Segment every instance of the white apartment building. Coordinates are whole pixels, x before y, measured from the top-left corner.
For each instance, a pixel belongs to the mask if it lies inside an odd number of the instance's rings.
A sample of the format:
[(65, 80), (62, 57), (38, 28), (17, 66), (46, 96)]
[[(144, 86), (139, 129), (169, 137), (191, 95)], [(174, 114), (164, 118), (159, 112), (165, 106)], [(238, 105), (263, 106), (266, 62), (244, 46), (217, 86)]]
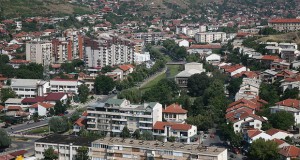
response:
[(18, 97), (23, 98), (28, 97), (32, 97), (41, 96), (47, 93), (49, 86), (49, 82), (44, 81), (37, 79), (12, 79), (11, 82), (11, 87)]
[(227, 149), (223, 148), (213, 147), (204, 147), (197, 144), (187, 144), (166, 142), (152, 141), (145, 141), (132, 139), (128, 139), (112, 138), (106, 137), (106, 138), (95, 140), (97, 141), (92, 142), (92, 146), (90, 152), (92, 160), (117, 159), (128, 160), (133, 159), (140, 160), (145, 159), (149, 160), (154, 159), (159, 159), (188, 160), (227, 160)]
[(78, 87), (82, 84), (83, 84), (82, 82), (77, 80), (63, 79), (54, 79), (50, 80), (50, 91), (53, 92), (62, 92), (78, 94)]
[(58, 160), (73, 160), (76, 154), (77, 147), (78, 148), (84, 146), (89, 148), (94, 140), (94, 139), (87, 138), (78, 136), (69, 136), (63, 135), (55, 134), (36, 140), (34, 145), (35, 153), (35, 157), (40, 160), (44, 158), (43, 155), (46, 149), (50, 148), (50, 147), (54, 149), (54, 150), (58, 155)]
[(162, 32), (147, 32), (145, 33), (135, 33), (134, 36), (135, 39), (140, 39), (145, 40), (143, 41), (147, 44), (155, 43), (156, 45), (158, 42), (163, 40), (164, 38), (164, 33)]
[(44, 65), (45, 64), (51, 62), (52, 58), (52, 44), (51, 42), (41, 41), (31, 41), (26, 43), (26, 60), (31, 62), (40, 64)]
[(134, 43), (128, 39), (123, 38), (116, 36), (118, 35), (106, 34), (100, 34), (97, 40), (86, 40), (85, 45), (85, 62), (87, 63), (88, 67), (97, 68), (99, 67), (110, 66), (127, 63), (133, 63), (134, 61)]
[(195, 34), (195, 39), (197, 43), (211, 43), (218, 40), (222, 42), (224, 42), (226, 39), (226, 33), (224, 32), (200, 32)]
[(146, 103), (137, 105), (131, 104), (128, 100), (124, 99), (109, 99), (104, 103), (97, 103), (90, 105), (87, 111), (88, 114), (87, 119), (87, 129), (89, 130), (104, 131), (108, 133), (112, 132), (115, 136), (116, 135), (120, 134), (126, 125), (130, 131), (133, 132), (137, 129), (141, 131), (147, 130), (152, 131), (154, 124), (158, 121), (162, 121), (162, 104), (155, 102)]

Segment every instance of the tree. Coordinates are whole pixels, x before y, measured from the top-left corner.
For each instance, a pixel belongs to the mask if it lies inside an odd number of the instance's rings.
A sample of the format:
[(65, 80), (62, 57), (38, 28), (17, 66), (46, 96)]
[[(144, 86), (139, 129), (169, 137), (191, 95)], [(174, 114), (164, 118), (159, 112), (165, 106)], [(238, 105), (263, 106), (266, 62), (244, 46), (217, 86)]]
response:
[(74, 67), (73, 63), (63, 63), (61, 66), (61, 68), (64, 72), (69, 73), (76, 71), (75, 70), (75, 65)]
[(79, 99), (81, 103), (85, 103), (87, 101), (89, 93), (89, 87), (88, 89), (87, 85), (83, 84), (79, 86), (78, 90), (79, 96), (78, 94), (79, 98)]
[(281, 112), (277, 112), (273, 114), (272, 113), (270, 117), (269, 116), (269, 121), (275, 129), (276, 128), (283, 130), (288, 130), (295, 122), (294, 117), (291, 113), (284, 111), (279, 111)]
[(76, 150), (77, 154), (75, 156), (75, 160), (89, 160), (90, 158), (88, 154), (89, 151), (87, 147), (83, 146), (81, 147), (80, 147)]
[(75, 111), (75, 113), (74, 111), (70, 117), (70, 121), (73, 123), (80, 118), (81, 114), (77, 111)]
[(56, 115), (63, 114), (65, 113), (66, 109), (66, 105), (62, 104), (62, 102), (61, 101), (57, 101), (55, 105), (54, 106), (54, 110)]
[(46, 149), (43, 154), (44, 158), (44, 160), (54, 160), (58, 159), (58, 154), (56, 153), (55, 152), (53, 148), (51, 147), (47, 149)]
[(279, 99), (284, 100), (289, 98), (293, 99), (297, 99), (299, 94), (299, 90), (298, 87), (297, 87), (290, 89), (288, 88), (285, 90), (281, 98)]
[(136, 129), (132, 135), (133, 138), (137, 139), (137, 140), (141, 138), (140, 130), (138, 129)]
[(125, 126), (122, 131), (120, 135), (122, 138), (130, 138), (131, 135), (129, 130), (127, 126)]
[(135, 88), (131, 88), (131, 89), (122, 90), (118, 95), (119, 100), (120, 99), (124, 99), (124, 98), (128, 100), (133, 103), (137, 103), (141, 102), (141, 97), (142, 99), (141, 95), (142, 95), (139, 89)]
[(8, 56), (4, 54), (0, 54), (0, 63), (1, 63), (5, 64), (9, 62), (9, 57)]
[(228, 91), (230, 96), (235, 96), (235, 95), (239, 90), (240, 86), (242, 83), (242, 78), (234, 78), (232, 79), (231, 79), (228, 86), (227, 85), (227, 89)]
[(51, 116), (55, 115), (55, 110), (52, 108), (50, 108), (49, 113), (50, 117)]
[(10, 88), (2, 88), (0, 94), (1, 102), (3, 103), (9, 98), (15, 98), (16, 97), (16, 93)]
[(53, 117), (49, 120), (49, 124), (50, 130), (54, 132), (55, 133), (61, 133), (67, 131), (69, 129), (67, 120), (63, 119), (65, 118), (59, 117)]
[(213, 123), (214, 121), (211, 116), (199, 115), (195, 116), (189, 116), (186, 120), (187, 123), (189, 124), (196, 125), (198, 130), (206, 130), (206, 131), (211, 128), (213, 127)]
[(112, 78), (109, 77), (104, 75), (99, 75), (101, 76), (96, 77), (94, 85), (95, 93), (95, 94), (99, 95), (104, 94), (108, 95), (110, 91), (112, 91), (115, 86), (115, 83)]
[(8, 134), (4, 129), (0, 128), (0, 138), (1, 136), (0, 141), (0, 150), (2, 148), (6, 148), (10, 146), (11, 142), (11, 140)]
[(278, 150), (278, 144), (274, 141), (269, 140), (265, 141), (264, 139), (258, 139), (253, 142), (252, 143), (250, 147), (249, 154), (249, 158), (251, 159), (262, 160), (266, 160), (271, 159), (275, 160), (279, 158)]
[(259, 97), (264, 100), (270, 103), (270, 104), (274, 104), (279, 101), (279, 95), (277, 89), (276, 91), (276, 87), (270, 84), (268, 84), (262, 83), (260, 86), (259, 93)]
[(105, 73), (113, 71), (114, 68), (110, 66), (106, 66), (102, 68), (101, 69), (101, 73), (105, 74)]
[(224, 140), (229, 141), (231, 146), (236, 147), (241, 147), (242, 145), (243, 138), (241, 134), (236, 134), (234, 131), (233, 125), (232, 123), (226, 124), (224, 123), (220, 125), (221, 134), (220, 137)]
[(151, 131), (143, 131), (141, 137), (141, 139), (146, 140), (153, 140), (154, 139), (153, 134)]
[(260, 35), (271, 35), (279, 33), (278, 32), (278, 31), (270, 27), (266, 27), (266, 28), (261, 29), (259, 32)]
[(195, 74), (189, 77), (188, 80), (187, 84), (187, 88), (190, 94), (190, 95), (195, 96), (202, 96), (205, 90), (209, 85), (210, 81), (208, 76), (204, 73), (200, 73), (202, 74)]

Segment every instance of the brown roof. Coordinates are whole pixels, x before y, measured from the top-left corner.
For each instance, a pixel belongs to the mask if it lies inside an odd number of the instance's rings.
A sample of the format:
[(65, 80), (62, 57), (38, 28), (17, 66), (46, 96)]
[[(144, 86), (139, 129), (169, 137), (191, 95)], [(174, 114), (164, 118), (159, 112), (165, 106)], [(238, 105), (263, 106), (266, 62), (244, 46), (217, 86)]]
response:
[(22, 155), (23, 155), (28, 152), (25, 150), (20, 150), (18, 151), (17, 151), (10, 153), (10, 155), (16, 157)]
[(77, 119), (79, 120), (76, 120), (75, 124), (76, 124), (81, 127), (85, 125), (84, 124), (85, 119), (81, 118)]
[(249, 129), (251, 130), (247, 130), (248, 137), (252, 138), (255, 137), (255, 136), (261, 134), (259, 133), (263, 133), (259, 130), (257, 129)]
[(181, 106), (181, 105), (175, 103), (173, 104), (172, 104), (166, 107), (167, 108), (162, 111), (164, 113), (172, 113), (183, 114), (187, 113), (187, 110), (183, 109)]
[(264, 121), (265, 121), (263, 118), (257, 115), (250, 113), (246, 112), (242, 112), (244, 113), (238, 113), (234, 116), (230, 118), (228, 118), (229, 121), (234, 123), (239, 121), (242, 120), (243, 120), (249, 117), (253, 117), (252, 118), (263, 122)]
[(242, 72), (235, 75), (232, 77), (240, 77), (244, 76), (248, 78), (257, 78), (258, 76), (258, 74), (252, 71), (242, 71)]
[(5, 107), (4, 106), (0, 105), (0, 113)]
[(192, 45), (188, 48), (193, 49), (221, 49), (221, 45), (215, 45), (207, 44), (205, 45)]
[(289, 132), (278, 129), (274, 128), (272, 128), (268, 130), (267, 129), (266, 134), (272, 135), (271, 136), (279, 132), (283, 132), (288, 134), (292, 134), (290, 133)]
[(275, 103), (278, 105), (289, 107), (290, 107), (298, 109), (300, 108), (299, 104), (299, 100), (295, 99), (288, 99)]
[(135, 68), (131, 65), (120, 65), (119, 68), (124, 71), (126, 71), (132, 68)]
[(172, 126), (170, 127), (174, 130), (178, 130), (187, 131), (190, 129), (191, 129), (192, 126), (188, 124), (182, 124), (169, 122), (165, 122), (157, 121), (154, 126), (153, 129), (160, 130), (164, 130), (164, 127), (167, 126)]
[(300, 155), (300, 149), (298, 147), (294, 146), (287, 146), (283, 147), (283, 148), (279, 150), (279, 154), (283, 155), (285, 157), (298, 158)]
[(17, 110), (21, 111), (23, 109), (19, 106), (9, 106), (8, 105), (7, 110)]
[(45, 97), (45, 101), (59, 101), (67, 94), (63, 92), (57, 92), (55, 93), (47, 93), (49, 94)]
[(38, 108), (39, 105), (45, 108), (51, 108), (55, 105), (49, 103), (45, 103), (39, 102), (34, 104), (29, 108)]
[(278, 145), (282, 145), (280, 144), (287, 143), (285, 141), (275, 138), (271, 141), (273, 141), (277, 143)]
[(274, 61), (275, 60), (280, 58), (278, 56), (268, 55), (264, 55), (264, 57), (263, 55), (261, 59), (264, 60)]

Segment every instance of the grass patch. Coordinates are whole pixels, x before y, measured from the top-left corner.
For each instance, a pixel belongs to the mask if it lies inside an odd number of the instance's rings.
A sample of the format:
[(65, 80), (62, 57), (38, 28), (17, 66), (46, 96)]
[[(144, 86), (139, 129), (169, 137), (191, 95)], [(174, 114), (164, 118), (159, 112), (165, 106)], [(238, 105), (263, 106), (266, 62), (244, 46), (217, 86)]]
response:
[(168, 65), (168, 67), (170, 75), (168, 76), (173, 77), (179, 73), (180, 71), (179, 72), (180, 65)]
[(39, 134), (48, 133), (49, 131), (49, 127), (48, 126), (44, 126), (44, 127), (37, 128), (29, 131), (26, 133), (31, 134)]
[(142, 91), (147, 91), (145, 90), (149, 89), (155, 85), (161, 80), (165, 78), (166, 78), (166, 74), (164, 73), (158, 76), (154, 79), (150, 81), (145, 85), (141, 88), (139, 89)]

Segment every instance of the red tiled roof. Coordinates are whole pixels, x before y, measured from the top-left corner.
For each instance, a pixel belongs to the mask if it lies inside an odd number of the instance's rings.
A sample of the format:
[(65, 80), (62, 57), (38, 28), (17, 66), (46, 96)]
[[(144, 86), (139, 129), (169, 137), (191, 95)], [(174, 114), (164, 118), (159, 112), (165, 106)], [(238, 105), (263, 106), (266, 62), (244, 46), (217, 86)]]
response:
[(268, 55), (263, 55), (261, 59), (262, 60), (268, 60), (273, 61), (277, 59), (279, 59), (279, 57), (278, 56)]
[(227, 119), (232, 117), (236, 114), (238, 113), (242, 113), (246, 112), (250, 114), (251, 113), (253, 113), (253, 110), (248, 108), (238, 108), (237, 110), (230, 112), (226, 113), (225, 118)]
[(280, 154), (286, 157), (297, 158), (300, 156), (300, 149), (298, 147), (294, 146), (284, 146), (283, 148), (279, 150), (279, 154)]
[(282, 145), (280, 144), (287, 143), (285, 141), (275, 138), (271, 141), (273, 141), (277, 143), (278, 145)]
[(119, 68), (124, 71), (126, 71), (134, 67), (131, 65), (120, 65)]
[(33, 98), (25, 98), (20, 102), (23, 103), (32, 103), (43, 102), (45, 99), (45, 97), (37, 97)]
[(154, 126), (153, 129), (160, 130), (164, 130), (164, 127), (167, 126), (172, 126), (170, 127), (174, 130), (178, 130), (189, 131), (187, 130), (191, 129), (192, 126), (188, 124), (181, 124), (177, 123), (165, 122), (157, 121)]
[(59, 92), (57, 93), (50, 93), (45, 97), (45, 101), (59, 101), (67, 94), (65, 93)]
[(45, 108), (51, 108), (55, 105), (48, 103), (44, 103), (41, 102), (33, 104), (30, 108), (38, 108), (39, 105)]
[(20, 59), (14, 59), (10, 60), (10, 63), (13, 64), (22, 64), (29, 63), (29, 61)]
[(237, 118), (234, 116), (230, 118), (228, 118), (228, 120), (234, 123), (238, 121), (243, 120), (246, 118), (251, 117), (254, 119), (262, 121), (262, 122), (265, 121), (263, 118), (254, 114), (246, 112), (242, 112), (244, 113), (237, 113), (239, 114), (239, 118)]
[(162, 111), (164, 113), (172, 113), (183, 114), (187, 113), (187, 110), (183, 109), (179, 104), (174, 104), (176, 103), (172, 104), (166, 107), (167, 108)]
[(242, 72), (235, 75), (232, 77), (240, 77), (244, 76), (248, 78), (257, 78), (258, 76), (258, 74), (252, 71), (242, 71)]
[(251, 130), (247, 130), (248, 137), (252, 138), (255, 137), (255, 136), (261, 134), (259, 133), (263, 133), (259, 130), (257, 129), (249, 129)]
[(193, 49), (221, 49), (221, 45), (214, 45), (208, 44), (206, 45), (192, 45), (188, 48)]
[(235, 71), (245, 66), (238, 64), (235, 65), (229, 66), (230, 65), (221, 66), (220, 68), (224, 69), (226, 71), (224, 72), (229, 72), (230, 73)]
[(82, 114), (82, 116), (88, 116), (87, 110), (86, 112), (85, 110)]
[(227, 109), (226, 112), (233, 111), (231, 110), (236, 110), (241, 107), (245, 107), (255, 110), (260, 110), (261, 107), (269, 103), (264, 100), (258, 98), (254, 98), (249, 100), (243, 98), (231, 103)]
[(284, 82), (295, 82), (300, 81), (300, 75), (294, 75), (296, 76), (292, 76), (284, 79)]
[(76, 120), (75, 124), (76, 124), (81, 127), (84, 126), (84, 121), (86, 121), (82, 118), (78, 118), (80, 119)]
[(274, 128), (272, 128), (268, 130), (267, 129), (266, 134), (272, 135), (271, 136), (279, 132), (283, 132), (288, 134), (292, 134), (290, 133), (289, 132), (278, 129)]
[(269, 23), (300, 23), (300, 19), (271, 19), (273, 20), (269, 20)]
[(295, 108), (299, 109), (300, 108), (299, 104), (299, 100), (295, 99), (288, 99), (275, 103), (278, 105), (289, 107)]
[(0, 156), (0, 160), (10, 160), (15, 158), (16, 157), (9, 155), (11, 154), (7, 154), (7, 155)]
[(0, 113), (5, 107), (4, 106), (0, 105)]
[(19, 106), (9, 106), (8, 105), (7, 110), (17, 110), (21, 111), (23, 109)]

